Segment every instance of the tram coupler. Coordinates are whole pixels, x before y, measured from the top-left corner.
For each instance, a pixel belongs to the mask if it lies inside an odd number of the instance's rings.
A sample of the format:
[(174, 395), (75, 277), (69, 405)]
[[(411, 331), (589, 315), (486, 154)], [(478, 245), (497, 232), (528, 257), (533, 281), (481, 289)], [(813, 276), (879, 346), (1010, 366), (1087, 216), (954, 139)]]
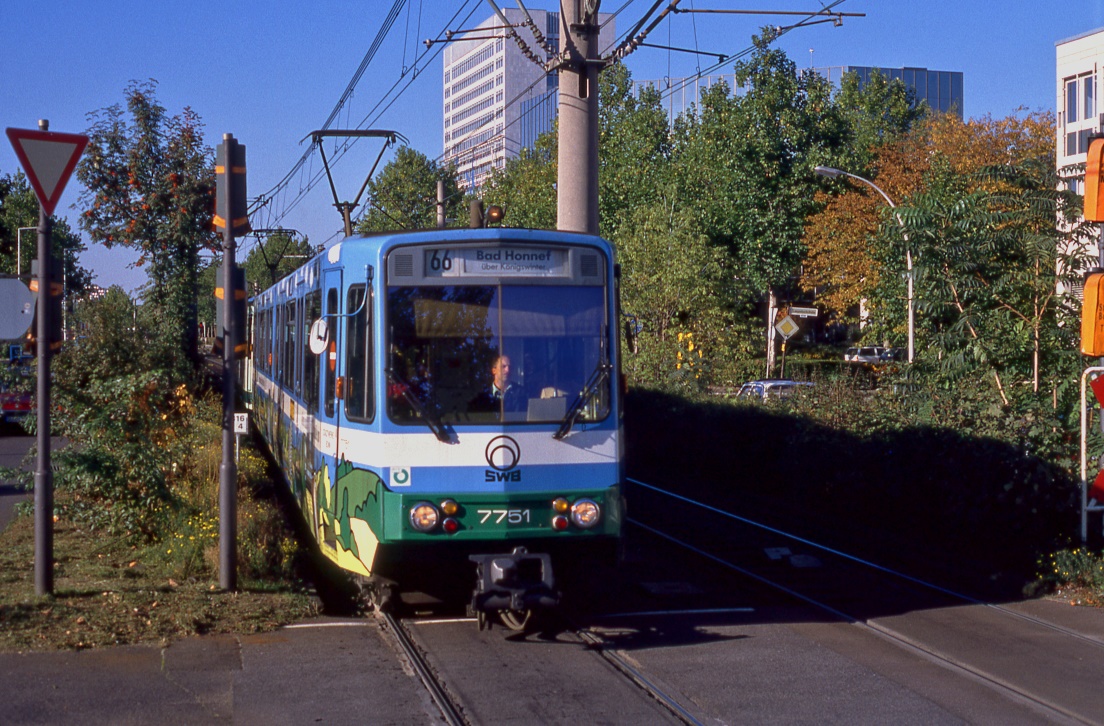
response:
[(472, 597), (471, 608), (476, 614), (508, 610), (519, 611), (553, 608), (559, 604), (560, 595), (555, 589), (550, 555), (542, 553), (529, 553), (525, 547), (517, 547), (509, 554), (470, 555), (469, 559), (477, 564), (477, 583)]

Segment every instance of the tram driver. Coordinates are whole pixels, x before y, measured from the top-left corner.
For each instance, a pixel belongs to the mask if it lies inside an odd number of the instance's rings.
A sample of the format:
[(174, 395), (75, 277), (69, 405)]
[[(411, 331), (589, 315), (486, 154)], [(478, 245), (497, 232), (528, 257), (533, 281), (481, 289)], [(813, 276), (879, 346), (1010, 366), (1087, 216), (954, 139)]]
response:
[(516, 412), (525, 410), (528, 399), (522, 385), (511, 380), (511, 361), (508, 355), (497, 355), (491, 368), (491, 380), (487, 388), (480, 392), (472, 402), (470, 408), (476, 411), (499, 411)]

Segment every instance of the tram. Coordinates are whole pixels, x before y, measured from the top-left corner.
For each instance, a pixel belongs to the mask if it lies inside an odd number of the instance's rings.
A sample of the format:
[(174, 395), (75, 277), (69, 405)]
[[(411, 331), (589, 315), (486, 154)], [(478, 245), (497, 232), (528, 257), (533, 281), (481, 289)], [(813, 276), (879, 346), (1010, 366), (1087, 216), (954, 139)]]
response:
[(616, 556), (623, 518), (623, 449), (616, 270), (611, 246), (599, 237), (572, 233), (501, 228), (422, 231), (343, 239), (252, 300), (252, 401), (255, 423), (272, 452), (323, 554), (361, 579), (378, 606), (385, 607), (408, 591), (429, 592), (462, 579), (471, 585), (471, 609), (481, 618), (496, 612), (515, 626), (535, 610), (556, 606), (559, 597), (553, 572)]

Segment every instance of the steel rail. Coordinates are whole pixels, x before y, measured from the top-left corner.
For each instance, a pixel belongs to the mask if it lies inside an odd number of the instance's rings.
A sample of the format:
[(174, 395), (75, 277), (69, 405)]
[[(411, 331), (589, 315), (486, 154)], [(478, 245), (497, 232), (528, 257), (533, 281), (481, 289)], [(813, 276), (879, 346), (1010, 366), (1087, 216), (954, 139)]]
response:
[(433, 673), (428, 662), (417, 648), (403, 626), (389, 613), (378, 614), (394, 637), (408, 661), (432, 699), (440, 710), (445, 721), (452, 726), (467, 726), (468, 722), (464, 717), (460, 708), (449, 695), (445, 688)]
[[(995, 675), (988, 673), (932, 648), (906, 635), (884, 625), (846, 613), (828, 604), (750, 571), (668, 533), (663, 532), (632, 518), (626, 518), (627, 521), (664, 539), (763, 584), (840, 618), (847, 623), (868, 631), (909, 651), (914, 652), (951, 670), (982, 682), (1020, 701), (1054, 714), (1086, 723), (1083, 716), (1033, 694)], [(976, 604), (985, 605), (999, 612), (1097, 646), (1104, 647), (1100, 640), (1044, 620), (972, 598), (844, 553), (783, 531), (667, 491), (631, 478), (627, 480), (654, 491), (764, 530), (775, 533), (891, 575), (901, 577), (912, 583)]]
[[(725, 517), (790, 539), (852, 562), (904, 580), (913, 584), (974, 605), (982, 606), (1098, 646), (1104, 649), (1104, 641), (1042, 619), (1016, 611), (1001, 605), (990, 603), (960, 592), (952, 590), (824, 545), (790, 533), (663, 489), (627, 476), (627, 481), (655, 492)], [(626, 518), (629, 522), (691, 549), (695, 548), (632, 518)], [(703, 555), (753, 578), (757, 576), (700, 550)], [(776, 584), (764, 580), (764, 584), (779, 588)], [(790, 594), (803, 599), (802, 595), (786, 590)], [(837, 611), (833, 611), (850, 619)]]

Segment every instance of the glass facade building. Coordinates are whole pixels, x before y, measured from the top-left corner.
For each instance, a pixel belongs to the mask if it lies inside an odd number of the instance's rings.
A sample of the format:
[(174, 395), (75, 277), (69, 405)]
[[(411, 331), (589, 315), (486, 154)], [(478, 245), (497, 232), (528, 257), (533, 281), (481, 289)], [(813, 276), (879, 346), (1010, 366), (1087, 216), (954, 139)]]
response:
[[(835, 66), (822, 68), (804, 69), (801, 73), (814, 72), (826, 78), (835, 86), (839, 86), (845, 73), (856, 72), (861, 87), (868, 82), (873, 73), (877, 72), (890, 79), (898, 79), (916, 92), (918, 99), (926, 102), (930, 108), (939, 112), (956, 114), (959, 118), (963, 117), (963, 107), (964, 85), (962, 72), (930, 70), (925, 68), (879, 68), (867, 66)], [(736, 85), (735, 73), (686, 78), (668, 78), (661, 81), (650, 80), (634, 81), (634, 89), (637, 93), (645, 86), (659, 91), (665, 108), (672, 121), (700, 99), (702, 92), (716, 83), (723, 81), (738, 93), (742, 92)]]
[[(457, 35), (443, 52), (443, 163), (457, 168), (461, 185), (465, 188), (479, 188), (493, 169), (502, 169), (507, 158), (518, 156), (522, 149), (532, 147), (540, 134), (551, 130), (558, 111), (558, 73), (546, 73), (542, 67), (526, 56), (496, 15), (492, 15), (473, 29)], [(502, 8), (507, 20), (536, 57), (546, 62), (558, 52), (560, 29), (559, 13), (531, 9), (532, 27), (521, 9)], [(600, 14), (600, 40), (617, 37), (615, 23), (608, 15)]]

